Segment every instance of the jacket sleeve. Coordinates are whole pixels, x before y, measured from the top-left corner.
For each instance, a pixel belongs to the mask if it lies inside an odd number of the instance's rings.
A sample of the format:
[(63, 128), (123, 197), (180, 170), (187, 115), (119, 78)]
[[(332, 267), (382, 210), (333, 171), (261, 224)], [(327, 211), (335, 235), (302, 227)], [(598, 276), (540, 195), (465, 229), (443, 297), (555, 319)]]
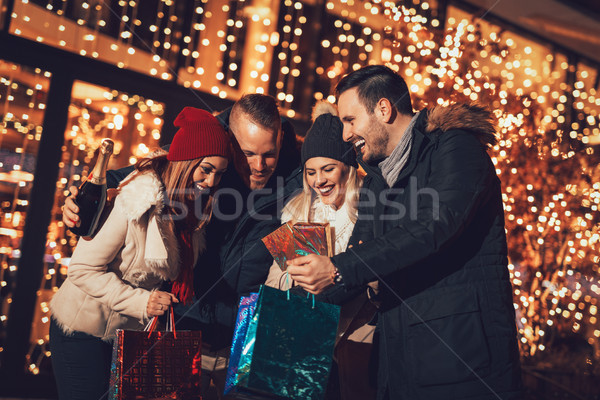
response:
[(345, 285), (350, 288), (383, 278), (426, 259), (453, 243), (472, 219), (479, 206), (490, 192), (496, 175), (488, 155), (475, 136), (464, 131), (452, 130), (441, 134), (431, 161), (431, 169), (427, 185), (416, 193), (408, 204), (404, 204), (406, 214), (399, 225), (372, 240), (356, 246), (332, 258), (333, 262), (339, 270)]
[(261, 239), (270, 233), (274, 230), (273, 226), (278, 226), (277, 221), (273, 222), (266, 221), (254, 225), (245, 235), (243, 240), (239, 240), (239, 251), (231, 253), (229, 258), (224, 262), (226, 267), (233, 265), (239, 269), (238, 273), (239, 278), (236, 292), (240, 295), (247, 295), (252, 292), (256, 292), (259, 288), (266, 280), (273, 262), (273, 258), (265, 246)]
[(130, 173), (134, 171), (134, 166), (129, 166), (114, 170), (107, 170), (107, 188), (117, 188), (122, 180), (126, 178)]
[(80, 238), (71, 260), (68, 270), (68, 277), (74, 285), (78, 287), (88, 295), (94, 298), (116, 312), (130, 316), (139, 320), (143, 323), (147, 320), (146, 307), (151, 292), (145, 289), (133, 287), (124, 281), (113, 271), (109, 271), (108, 266), (118, 255), (120, 251), (124, 246), (129, 222), (123, 211), (121, 196), (117, 196), (114, 207), (100, 231), (91, 239)]

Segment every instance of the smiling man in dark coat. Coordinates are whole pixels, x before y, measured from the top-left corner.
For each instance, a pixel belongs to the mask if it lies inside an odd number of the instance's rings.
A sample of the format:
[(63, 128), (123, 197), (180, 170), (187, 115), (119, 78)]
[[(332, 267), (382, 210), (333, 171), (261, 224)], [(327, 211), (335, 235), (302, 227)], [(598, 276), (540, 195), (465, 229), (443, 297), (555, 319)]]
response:
[(407, 86), (403, 79), (386, 66), (369, 66), (349, 74), (337, 85), (339, 113), (344, 125), (344, 139), (355, 144), (361, 164), (367, 172), (359, 213), (359, 224), (370, 229), (372, 238), (332, 258), (310, 255), (292, 260), (288, 269), (294, 280), (310, 292), (319, 294), (332, 285), (351, 289), (379, 279), (378, 346), (378, 399), (520, 399), (520, 370), (512, 292), (507, 265), (507, 250), (500, 182), (487, 151), (496, 141), (492, 115), (481, 107), (460, 105), (433, 108), (414, 114)]

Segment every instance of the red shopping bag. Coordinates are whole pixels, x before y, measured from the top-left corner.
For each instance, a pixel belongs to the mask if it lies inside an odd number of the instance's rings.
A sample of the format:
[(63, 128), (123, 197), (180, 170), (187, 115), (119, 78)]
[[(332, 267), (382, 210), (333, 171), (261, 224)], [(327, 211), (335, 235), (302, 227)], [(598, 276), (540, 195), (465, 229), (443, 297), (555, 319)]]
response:
[(201, 349), (201, 331), (174, 331), (173, 313), (171, 308), (167, 331), (154, 331), (158, 318), (155, 316), (145, 331), (117, 330), (117, 335), (113, 347), (113, 356), (111, 368), (110, 399), (117, 400), (129, 400), (138, 399), (153, 400), (164, 399), (201, 400), (200, 387)]

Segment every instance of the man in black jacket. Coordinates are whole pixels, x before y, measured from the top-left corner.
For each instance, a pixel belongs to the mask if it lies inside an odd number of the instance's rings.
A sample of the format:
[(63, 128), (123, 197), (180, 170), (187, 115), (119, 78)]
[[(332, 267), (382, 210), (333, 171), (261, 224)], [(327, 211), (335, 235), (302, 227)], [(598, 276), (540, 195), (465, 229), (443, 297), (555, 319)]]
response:
[(319, 294), (332, 285), (350, 290), (373, 280), (379, 280), (378, 345), (378, 399), (520, 399), (520, 370), (512, 292), (507, 265), (507, 250), (500, 182), (486, 150), (496, 143), (492, 114), (480, 107), (459, 105), (435, 108), (414, 114), (407, 86), (403, 79), (386, 66), (369, 66), (349, 74), (337, 86), (339, 114), (344, 124), (344, 139), (355, 144), (361, 164), (367, 172), (358, 218), (362, 227), (369, 226), (373, 238), (331, 258), (311, 255), (291, 260), (288, 271), (296, 281), (308, 291)]
[[(221, 396), (225, 378), (226, 368), (238, 304), (240, 297), (258, 289), (265, 280), (273, 260), (260, 239), (280, 226), (279, 218), (284, 202), (298, 189), (302, 188), (302, 176), (295, 134), (290, 122), (280, 117), (275, 98), (257, 93), (241, 97), (232, 107), (217, 116), (220, 122), (230, 133), (234, 150), (233, 165), (223, 176), (215, 196), (216, 202), (206, 235), (206, 250), (199, 258), (194, 270), (195, 301), (192, 306), (177, 305), (175, 309), (179, 329), (200, 329), (203, 333), (202, 375), (204, 391), (212, 378)], [(71, 196), (66, 200), (63, 220), (68, 227), (76, 223), (78, 210)], [(108, 187), (117, 187), (120, 181), (133, 171), (133, 166), (114, 171), (107, 171)]]

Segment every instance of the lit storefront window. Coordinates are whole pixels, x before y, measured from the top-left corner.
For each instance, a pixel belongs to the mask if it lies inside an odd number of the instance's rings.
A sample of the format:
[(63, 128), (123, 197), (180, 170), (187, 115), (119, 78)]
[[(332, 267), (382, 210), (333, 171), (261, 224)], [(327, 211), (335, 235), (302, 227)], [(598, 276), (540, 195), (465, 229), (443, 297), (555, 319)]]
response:
[[(16, 287), (16, 278), (21, 252), (21, 243), (33, 180), (42, 128), (51, 74), (40, 69), (30, 68), (0, 60), (0, 350), (3, 350), (3, 343), (7, 325), (12, 296)], [(48, 320), (40, 322), (41, 330), (32, 333), (32, 342), (40, 339), (44, 340), (44, 326), (47, 336)]]
[(43, 358), (48, 355), (47, 342), (48, 327), (46, 322), (50, 316), (48, 307), (48, 303), (54, 293), (66, 278), (71, 254), (77, 242), (77, 237), (66, 229), (62, 221), (62, 207), (70, 186), (79, 186), (81, 182), (89, 173), (97, 157), (97, 150), (102, 138), (111, 138), (115, 143), (115, 149), (109, 165), (109, 169), (117, 169), (134, 163), (158, 148), (158, 143), (163, 122), (164, 104), (133, 94), (129, 94), (79, 81), (73, 84), (68, 120), (59, 172), (51, 221), (48, 229), (44, 262), (44, 274), (32, 326), (32, 346), (28, 355), (30, 370), (34, 371), (42, 364)]
[[(68, 120), (51, 218), (47, 234), (42, 283), (38, 291), (30, 339), (31, 345), (26, 359), (29, 371), (34, 374), (40, 373), (40, 368), (48, 368), (47, 358), (50, 354), (48, 347), (49, 303), (54, 293), (66, 277), (71, 254), (77, 242), (77, 237), (67, 230), (62, 221), (62, 207), (70, 186), (78, 186), (88, 174), (95, 161), (101, 139), (107, 137), (115, 141), (115, 151), (108, 168), (115, 169), (129, 165), (157, 149), (163, 122), (164, 105), (153, 100), (76, 80), (73, 86)], [(2, 84), (0, 88), (0, 100), (5, 100), (2, 124), (0, 172), (2, 176), (0, 242), (1, 269), (0, 274), (2, 305), (0, 316), (0, 328), (5, 329), (20, 253), (20, 245), (28, 203), (27, 197), (32, 185), (33, 173), (43, 117), (44, 103), (49, 84), (48, 75), (38, 70), (31, 71), (8, 63), (0, 63)]]

